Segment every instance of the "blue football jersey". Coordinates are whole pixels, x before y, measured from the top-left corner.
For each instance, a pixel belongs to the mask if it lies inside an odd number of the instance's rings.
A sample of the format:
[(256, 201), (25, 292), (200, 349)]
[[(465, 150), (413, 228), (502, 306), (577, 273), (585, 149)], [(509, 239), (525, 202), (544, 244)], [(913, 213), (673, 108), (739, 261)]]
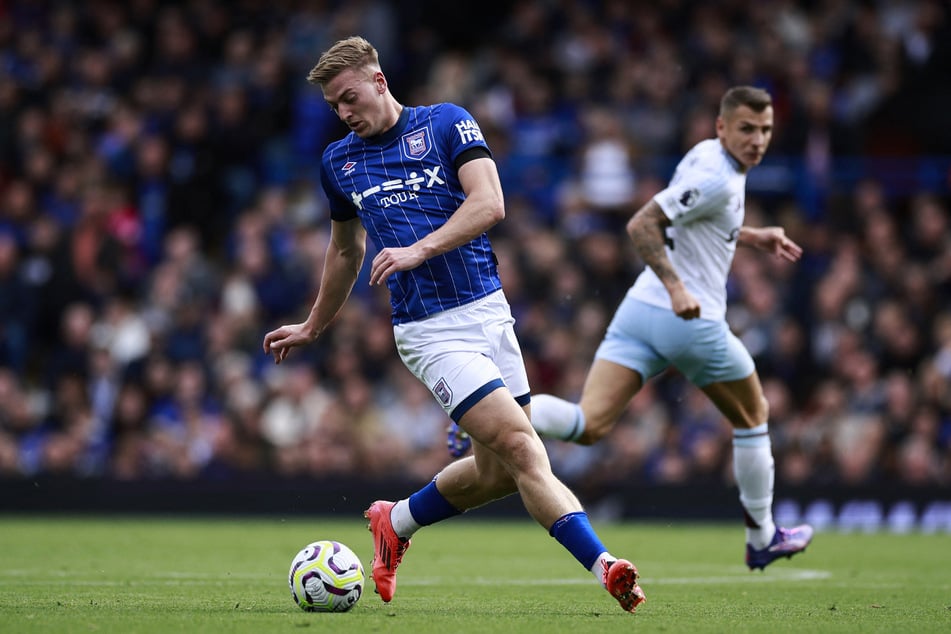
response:
[[(422, 107), (404, 107), (397, 124), (382, 135), (364, 140), (353, 133), (327, 146), (323, 154), (320, 173), (322, 186), (328, 198), (332, 219), (345, 221), (358, 217), (377, 249), (409, 246), (443, 225), (464, 201), (465, 196), (459, 181), (455, 161), (462, 153), (474, 148), (488, 148), (474, 117), (464, 109), (454, 104), (444, 103)], [(477, 300), (501, 288), (496, 261), (487, 235), (483, 234), (469, 243), (426, 261), (413, 270), (397, 272), (388, 278), (393, 324), (412, 321)]]

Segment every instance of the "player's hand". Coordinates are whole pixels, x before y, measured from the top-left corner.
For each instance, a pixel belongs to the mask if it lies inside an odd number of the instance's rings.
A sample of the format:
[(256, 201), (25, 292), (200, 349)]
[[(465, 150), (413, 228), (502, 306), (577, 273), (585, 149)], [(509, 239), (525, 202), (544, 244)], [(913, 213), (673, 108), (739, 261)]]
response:
[(677, 316), (685, 320), (692, 320), (700, 317), (701, 313), (701, 308), (697, 299), (684, 287), (681, 286), (671, 293), (671, 301), (672, 309)]
[(401, 248), (386, 248), (380, 251), (374, 258), (371, 265), (369, 284), (372, 286), (383, 284), (392, 273), (413, 269), (419, 266), (425, 259), (422, 254), (412, 247), (403, 247)]
[(309, 343), (315, 338), (305, 328), (305, 324), (285, 325), (269, 332), (265, 336), (263, 342), (264, 353), (273, 355), (275, 364), (280, 364), (287, 356), (291, 348)]
[(784, 229), (781, 227), (763, 227), (758, 230), (756, 234), (757, 238), (756, 246), (762, 250), (772, 253), (777, 256), (790, 262), (795, 262), (799, 260), (803, 252), (802, 248), (792, 240), (786, 236)]

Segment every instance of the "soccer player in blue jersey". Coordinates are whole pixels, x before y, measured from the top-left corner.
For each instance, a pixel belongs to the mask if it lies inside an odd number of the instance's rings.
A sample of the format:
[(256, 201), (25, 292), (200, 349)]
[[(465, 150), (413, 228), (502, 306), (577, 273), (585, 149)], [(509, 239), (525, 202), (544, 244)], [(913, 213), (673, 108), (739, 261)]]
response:
[(464, 108), (448, 103), (417, 107), (404, 106), (391, 93), (374, 47), (360, 36), (342, 39), (321, 55), (307, 79), (321, 88), (323, 97), (352, 132), (326, 148), (321, 162), (321, 183), (330, 203), (332, 227), (320, 288), (307, 320), (267, 332), (262, 347), (280, 364), (293, 347), (311, 343), (320, 336), (348, 298), (363, 263), (368, 234), (378, 251), (371, 264), (369, 279), (371, 285), (388, 284), (395, 339), (402, 361), (430, 390), (449, 415), (473, 439), (473, 454), (449, 465), (427, 485), (401, 501), (375, 501), (365, 512), (375, 547), (371, 576), (383, 601), (389, 602), (395, 593), (395, 572), (416, 530), (517, 492), (530, 514), (615, 596), (623, 609), (632, 612), (646, 598), (637, 583), (638, 571), (629, 561), (612, 556), (592, 528), (579, 500), (553, 473), (542, 442), (529, 421), (530, 390), (509, 306), (502, 290), (495, 258), (486, 232), (505, 215), (498, 171), (477, 122)]
[(733, 426), (733, 467), (746, 522), (746, 562), (751, 570), (803, 551), (812, 539), (813, 530), (808, 524), (789, 529), (774, 526), (772, 513), (774, 466), (768, 429), (768, 405), (751, 356), (726, 323), (726, 284), (737, 244), (752, 246), (793, 262), (800, 258), (802, 250), (780, 227), (755, 228), (743, 225), (747, 170), (759, 164), (769, 144), (773, 128), (773, 111), (770, 94), (761, 89), (738, 85), (723, 95), (716, 124), (717, 138), (701, 141), (682, 158), (668, 186), (634, 214), (626, 228), (647, 268), (638, 277), (617, 310), (600, 345), (577, 404), (547, 394), (533, 398), (532, 424), (541, 435), (590, 445), (607, 434), (646, 380), (673, 365), (710, 398)]

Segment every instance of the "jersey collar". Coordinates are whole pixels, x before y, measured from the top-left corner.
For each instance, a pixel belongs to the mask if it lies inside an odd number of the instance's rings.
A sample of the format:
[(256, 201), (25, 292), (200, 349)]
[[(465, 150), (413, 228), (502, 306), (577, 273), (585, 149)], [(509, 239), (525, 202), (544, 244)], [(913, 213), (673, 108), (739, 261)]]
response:
[(404, 131), (407, 126), (409, 115), (409, 108), (404, 106), (396, 123), (391, 128), (380, 134), (366, 139), (366, 143), (377, 145), (386, 145), (395, 139)]
[(736, 171), (740, 173), (744, 173), (744, 168), (742, 164), (735, 158), (734, 158), (719, 139), (718, 139), (720, 150), (729, 163), (733, 166)]

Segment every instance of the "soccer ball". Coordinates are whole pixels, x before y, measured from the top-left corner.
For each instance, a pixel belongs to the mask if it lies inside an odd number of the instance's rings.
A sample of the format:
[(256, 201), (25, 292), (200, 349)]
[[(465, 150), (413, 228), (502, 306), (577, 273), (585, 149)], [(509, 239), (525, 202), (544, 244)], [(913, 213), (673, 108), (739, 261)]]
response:
[(293, 599), (303, 610), (311, 612), (342, 612), (351, 609), (361, 597), (365, 581), (365, 575), (362, 563), (356, 554), (344, 544), (335, 541), (324, 540), (311, 543), (298, 552), (291, 562), (288, 581)]

